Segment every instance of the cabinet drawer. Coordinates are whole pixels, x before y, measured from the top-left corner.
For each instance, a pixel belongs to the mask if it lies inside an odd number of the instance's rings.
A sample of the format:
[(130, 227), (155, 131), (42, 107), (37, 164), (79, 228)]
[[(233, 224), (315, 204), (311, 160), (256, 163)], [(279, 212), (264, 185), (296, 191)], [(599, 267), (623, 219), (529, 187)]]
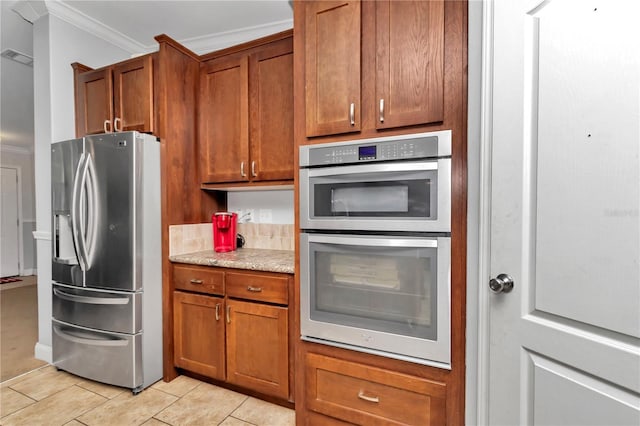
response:
[(377, 425), (387, 424), (440, 425), (445, 424), (445, 409), (446, 387), (444, 383), (438, 382), (320, 355), (309, 353), (306, 358), (306, 378), (307, 384), (305, 394), (307, 406), (313, 411), (358, 424)]
[(228, 272), (226, 276), (227, 295), (230, 297), (246, 299), (279, 304), (288, 305), (288, 278), (284, 276), (276, 276), (244, 273)]
[(212, 268), (180, 265), (174, 265), (173, 270), (173, 280), (175, 289), (212, 294), (224, 295), (224, 272)]

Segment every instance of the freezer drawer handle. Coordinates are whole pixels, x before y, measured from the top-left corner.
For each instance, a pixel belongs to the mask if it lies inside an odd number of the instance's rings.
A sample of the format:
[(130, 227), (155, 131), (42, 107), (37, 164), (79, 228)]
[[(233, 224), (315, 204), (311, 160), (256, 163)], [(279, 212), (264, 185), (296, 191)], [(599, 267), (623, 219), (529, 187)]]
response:
[(110, 339), (92, 339), (79, 337), (62, 331), (56, 326), (53, 327), (55, 333), (60, 337), (68, 341), (81, 344), (87, 345), (98, 346), (119, 347), (126, 346), (130, 343), (125, 339), (118, 339), (114, 340)]
[(109, 305), (125, 305), (129, 303), (129, 298), (126, 297), (122, 298), (106, 298), (83, 296), (66, 293), (56, 288), (53, 293), (60, 298), (70, 301), (88, 304)]

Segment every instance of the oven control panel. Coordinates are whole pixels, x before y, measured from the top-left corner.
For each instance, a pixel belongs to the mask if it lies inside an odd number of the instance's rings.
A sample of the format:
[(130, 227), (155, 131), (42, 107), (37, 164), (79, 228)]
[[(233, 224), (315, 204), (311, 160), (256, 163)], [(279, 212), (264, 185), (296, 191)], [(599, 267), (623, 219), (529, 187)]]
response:
[(406, 135), (386, 138), (366, 139), (350, 142), (341, 142), (306, 146), (300, 147), (300, 167), (310, 166), (363, 163), (382, 161), (405, 160), (451, 156), (451, 131), (442, 131), (412, 135)]

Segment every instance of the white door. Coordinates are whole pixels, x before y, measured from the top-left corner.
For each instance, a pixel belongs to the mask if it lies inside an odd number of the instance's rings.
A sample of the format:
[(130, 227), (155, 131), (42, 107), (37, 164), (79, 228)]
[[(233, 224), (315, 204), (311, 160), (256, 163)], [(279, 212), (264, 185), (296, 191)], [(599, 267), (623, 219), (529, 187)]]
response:
[(0, 181), (1, 192), (0, 201), (0, 220), (1, 224), (0, 229), (0, 277), (19, 275), (18, 207), (17, 169), (8, 168), (2, 167)]
[[(487, 404), (480, 421), (493, 425), (640, 425), (640, 60), (640, 1), (497, 0), (488, 6), (494, 10), (484, 23), (493, 21), (492, 52), (492, 113), (490, 219), (490, 275), (509, 274), (514, 280), (512, 292), (489, 293), (488, 381)], [(507, 280), (493, 282), (496, 290)]]

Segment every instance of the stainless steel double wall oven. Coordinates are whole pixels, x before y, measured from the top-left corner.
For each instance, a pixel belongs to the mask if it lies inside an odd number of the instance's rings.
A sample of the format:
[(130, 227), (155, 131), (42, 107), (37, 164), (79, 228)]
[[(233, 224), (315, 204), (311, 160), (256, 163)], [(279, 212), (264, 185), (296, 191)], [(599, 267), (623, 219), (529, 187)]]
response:
[(451, 131), (436, 132), (306, 146), (300, 147), (300, 205), (301, 333), (304, 340), (341, 347), (443, 368), (450, 368), (450, 323)]

